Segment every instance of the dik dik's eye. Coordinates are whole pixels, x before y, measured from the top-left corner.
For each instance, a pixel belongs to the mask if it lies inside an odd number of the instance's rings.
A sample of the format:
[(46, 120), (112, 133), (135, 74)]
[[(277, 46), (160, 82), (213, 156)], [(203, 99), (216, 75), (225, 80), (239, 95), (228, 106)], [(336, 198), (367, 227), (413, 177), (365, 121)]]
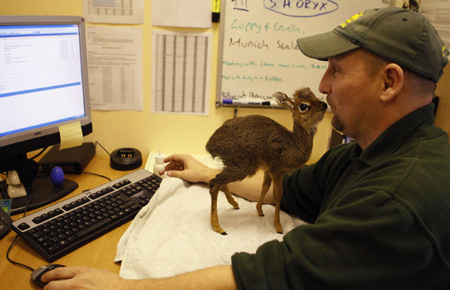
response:
[(311, 107), (309, 104), (305, 103), (301, 103), (299, 106), (299, 108), (300, 112), (304, 112), (310, 109)]

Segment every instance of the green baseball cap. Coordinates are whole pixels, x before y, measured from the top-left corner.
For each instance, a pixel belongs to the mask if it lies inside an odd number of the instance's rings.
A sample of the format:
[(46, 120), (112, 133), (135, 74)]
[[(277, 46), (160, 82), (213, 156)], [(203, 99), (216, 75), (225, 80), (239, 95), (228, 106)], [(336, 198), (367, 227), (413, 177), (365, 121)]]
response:
[(298, 48), (308, 57), (323, 60), (345, 53), (358, 48), (363, 48), (403, 67), (417, 74), (437, 82), (443, 74), (443, 69), (448, 61), (449, 51), (428, 19), (418, 12), (394, 7), (387, 7), (360, 12), (338, 26), (332, 31), (303, 38), (297, 39)]

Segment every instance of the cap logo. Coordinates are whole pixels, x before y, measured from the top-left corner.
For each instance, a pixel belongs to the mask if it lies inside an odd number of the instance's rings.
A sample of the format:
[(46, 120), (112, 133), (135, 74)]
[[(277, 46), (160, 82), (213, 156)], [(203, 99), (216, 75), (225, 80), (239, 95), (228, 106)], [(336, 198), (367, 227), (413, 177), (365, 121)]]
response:
[(445, 44), (442, 48), (442, 54), (444, 57), (448, 57), (449, 53), (448, 49), (447, 51), (447, 47)]
[(354, 15), (350, 18), (341, 24), (340, 23), (341, 28), (345, 28), (352, 22), (356, 20), (364, 14), (364, 11), (362, 11)]

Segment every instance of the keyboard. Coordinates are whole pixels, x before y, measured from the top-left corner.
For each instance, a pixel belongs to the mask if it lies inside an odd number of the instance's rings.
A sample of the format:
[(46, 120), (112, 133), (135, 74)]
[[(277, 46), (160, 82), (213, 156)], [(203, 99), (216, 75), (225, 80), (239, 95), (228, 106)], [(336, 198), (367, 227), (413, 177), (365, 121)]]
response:
[(122, 177), (38, 211), (12, 222), (12, 229), (21, 237), (38, 253), (49, 262), (53, 261), (71, 252), (134, 218), (140, 209), (148, 203), (160, 185), (163, 179), (144, 169), (140, 169)]

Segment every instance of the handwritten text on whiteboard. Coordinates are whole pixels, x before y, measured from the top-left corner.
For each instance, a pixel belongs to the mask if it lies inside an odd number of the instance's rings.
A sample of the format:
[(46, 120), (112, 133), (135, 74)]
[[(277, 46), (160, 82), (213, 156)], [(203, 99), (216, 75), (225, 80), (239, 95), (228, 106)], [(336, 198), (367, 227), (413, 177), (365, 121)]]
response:
[(274, 12), (279, 13), (286, 16), (297, 17), (310, 17), (317, 16), (325, 14), (330, 13), (337, 10), (339, 6), (334, 1), (328, 0), (323, 1), (303, 0), (265, 0), (264, 3), (265, 8)]

